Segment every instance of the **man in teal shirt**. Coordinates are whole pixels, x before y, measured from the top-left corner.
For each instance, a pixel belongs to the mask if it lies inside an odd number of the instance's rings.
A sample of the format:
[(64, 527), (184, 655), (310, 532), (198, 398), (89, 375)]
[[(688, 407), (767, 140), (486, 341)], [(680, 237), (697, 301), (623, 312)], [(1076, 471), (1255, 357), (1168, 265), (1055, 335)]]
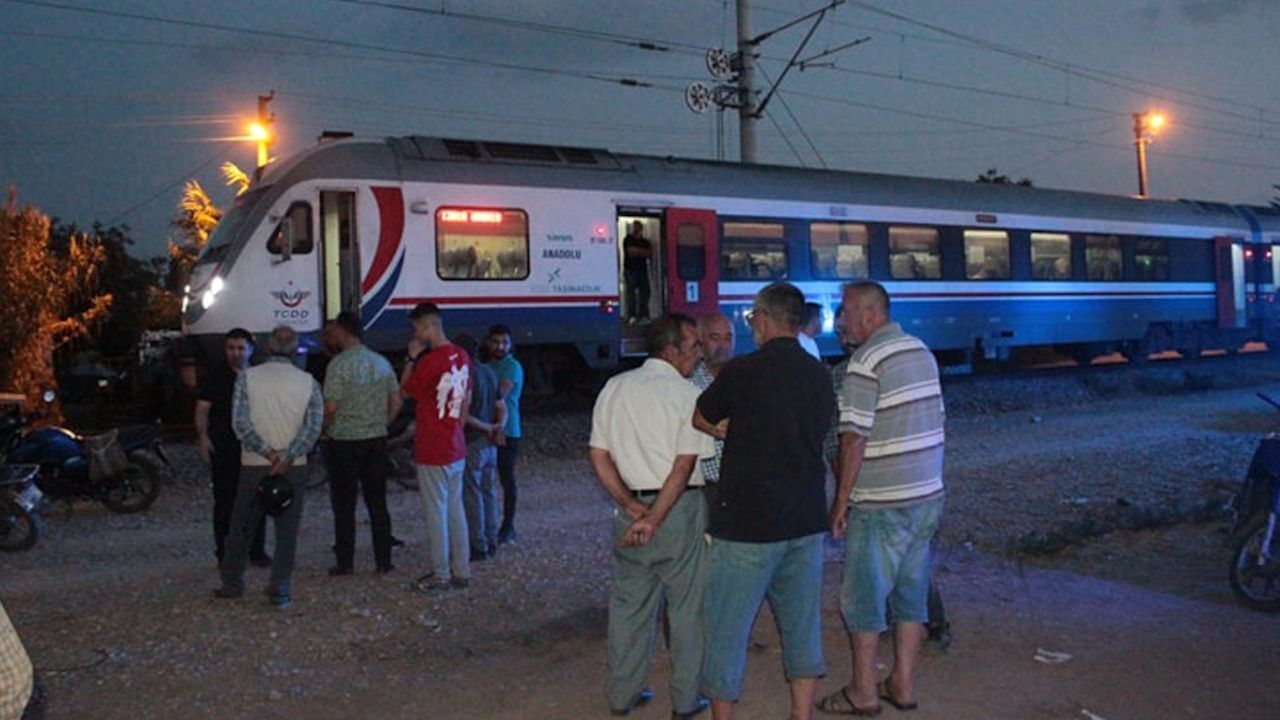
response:
[(505, 402), (507, 410), (507, 419), (504, 427), (497, 437), (498, 452), (497, 463), (499, 477), (503, 492), (503, 518), (498, 537), (499, 544), (512, 542), (516, 537), (514, 522), (517, 498), (515, 467), (521, 435), (520, 402), (524, 381), (524, 374), (522, 366), (512, 353), (512, 333), (507, 326), (499, 324), (490, 326), (487, 337), (487, 347), (489, 355), (489, 366), (499, 379), (498, 398)]
[(334, 515), (336, 564), (328, 571), (331, 576), (352, 574), (355, 539), (355, 513), (357, 490), (362, 489), (371, 527), (377, 572), (391, 571), (391, 522), (386, 502), (387, 454), (386, 446), (387, 426), (399, 411), (402, 402), (398, 382), (390, 363), (383, 356), (362, 345), (362, 325), (353, 312), (343, 312), (325, 325), (325, 340), (342, 350), (327, 366), (324, 387), (325, 426), (329, 439), (324, 452), (329, 465), (330, 495)]

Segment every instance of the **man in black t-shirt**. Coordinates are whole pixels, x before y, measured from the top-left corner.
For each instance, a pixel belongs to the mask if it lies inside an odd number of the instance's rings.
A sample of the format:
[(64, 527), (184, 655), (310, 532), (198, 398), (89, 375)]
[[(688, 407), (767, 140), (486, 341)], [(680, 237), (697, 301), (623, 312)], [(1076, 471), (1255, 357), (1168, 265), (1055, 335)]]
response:
[(633, 221), (630, 226), (627, 235), (623, 241), (623, 262), (627, 301), (625, 310), (628, 320), (649, 320), (649, 302), (650, 298), (649, 265), (653, 252), (652, 243), (643, 237), (643, 224), (639, 221)]
[[(241, 371), (248, 367), (254, 351), (253, 335), (243, 328), (233, 328), (224, 337), (224, 363), (213, 363), (199, 392), (195, 410), (195, 421), (201, 458), (210, 463), (214, 502), (213, 523), (216, 558), (221, 562), (238, 484), (241, 459), (241, 446), (232, 429), (232, 400), (236, 378)], [(251, 564), (261, 567), (271, 567), (271, 559), (264, 550), (265, 516), (256, 529), (250, 554)]]
[(708, 498), (710, 549), (708, 584), (704, 595), (705, 627), (704, 693), (711, 699), (715, 719), (730, 718), (741, 693), (749, 634), (763, 602), (767, 596), (780, 631), (784, 668), (791, 687), (792, 718), (806, 720), (812, 716), (816, 680), (826, 674), (821, 647), (820, 604), (822, 572), (822, 535), (828, 530), (822, 446), (836, 403), (829, 372), (800, 347), (796, 335), (805, 313), (803, 293), (788, 283), (772, 283), (757, 294), (748, 318), (758, 350), (730, 361), (698, 400), (694, 426), (725, 440), (720, 476)]

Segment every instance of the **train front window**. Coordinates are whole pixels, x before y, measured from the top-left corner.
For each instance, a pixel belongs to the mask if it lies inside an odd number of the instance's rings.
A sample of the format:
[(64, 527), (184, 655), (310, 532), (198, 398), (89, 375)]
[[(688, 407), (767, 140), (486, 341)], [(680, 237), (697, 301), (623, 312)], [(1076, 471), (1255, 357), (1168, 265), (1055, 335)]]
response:
[(1121, 241), (1119, 237), (1112, 235), (1085, 235), (1085, 257), (1088, 280), (1099, 281), (1118, 281), (1122, 279), (1123, 258)]
[(1006, 231), (980, 230), (966, 229), (963, 234), (966, 269), (966, 278), (972, 280), (995, 279), (1008, 279), (1010, 275), (1009, 248), (1009, 237)]
[(439, 277), (446, 280), (522, 280), (530, 276), (528, 216), (524, 210), (513, 209), (443, 207), (436, 210), (436, 270)]
[(1135, 269), (1136, 279), (1147, 281), (1167, 281), (1169, 277), (1169, 262), (1168, 241), (1164, 239), (1137, 239), (1135, 243)]
[(721, 277), (725, 279), (757, 279), (774, 280), (787, 278), (787, 246), (785, 240), (785, 227), (780, 223), (756, 222), (726, 222), (723, 227), (721, 245)]
[(810, 224), (810, 257), (812, 273), (815, 278), (850, 279), (866, 278), (868, 274), (867, 248), (868, 242), (868, 231), (866, 225), (858, 223), (815, 222)]
[(936, 228), (914, 227), (889, 227), (890, 276), (894, 279), (941, 279), (941, 269), (940, 233)]
[(281, 218), (267, 243), (267, 249), (271, 254), (278, 255), (282, 253), (287, 223), (292, 225), (292, 241), (291, 250), (292, 254), (307, 254), (313, 251), (314, 243), (314, 236), (312, 229), (311, 209), (309, 204), (304, 202), (295, 202), (290, 207), (285, 217)]
[(1038, 280), (1066, 280), (1071, 278), (1072, 271), (1070, 234), (1032, 232), (1030, 236), (1032, 271), (1032, 278)]

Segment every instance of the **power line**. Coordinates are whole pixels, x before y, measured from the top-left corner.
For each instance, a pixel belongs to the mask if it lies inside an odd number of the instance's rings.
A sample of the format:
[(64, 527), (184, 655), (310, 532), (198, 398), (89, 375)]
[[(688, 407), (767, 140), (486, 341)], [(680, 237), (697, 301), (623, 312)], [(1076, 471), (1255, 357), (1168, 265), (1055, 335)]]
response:
[(219, 150), (190, 171), (184, 173), (175, 180), (167, 184), (152, 195), (114, 216), (102, 224), (105, 226), (111, 226), (129, 215), (154, 201), (180, 184), (185, 182), (203, 170), (224, 154)]

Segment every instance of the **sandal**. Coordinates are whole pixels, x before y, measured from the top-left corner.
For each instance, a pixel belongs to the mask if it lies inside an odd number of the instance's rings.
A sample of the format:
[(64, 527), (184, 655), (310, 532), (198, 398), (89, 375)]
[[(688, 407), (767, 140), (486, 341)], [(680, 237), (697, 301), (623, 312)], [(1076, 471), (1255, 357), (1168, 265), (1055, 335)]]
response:
[(878, 684), (878, 694), (880, 699), (886, 702), (897, 710), (903, 712), (918, 710), (918, 702), (902, 702), (897, 700), (889, 689), (887, 679)]
[(882, 713), (882, 707), (878, 704), (871, 707), (859, 707), (853, 703), (847, 691), (847, 687), (843, 687), (837, 691), (823, 697), (816, 703), (816, 707), (819, 711), (829, 714), (848, 715), (862, 717), (874, 717)]

